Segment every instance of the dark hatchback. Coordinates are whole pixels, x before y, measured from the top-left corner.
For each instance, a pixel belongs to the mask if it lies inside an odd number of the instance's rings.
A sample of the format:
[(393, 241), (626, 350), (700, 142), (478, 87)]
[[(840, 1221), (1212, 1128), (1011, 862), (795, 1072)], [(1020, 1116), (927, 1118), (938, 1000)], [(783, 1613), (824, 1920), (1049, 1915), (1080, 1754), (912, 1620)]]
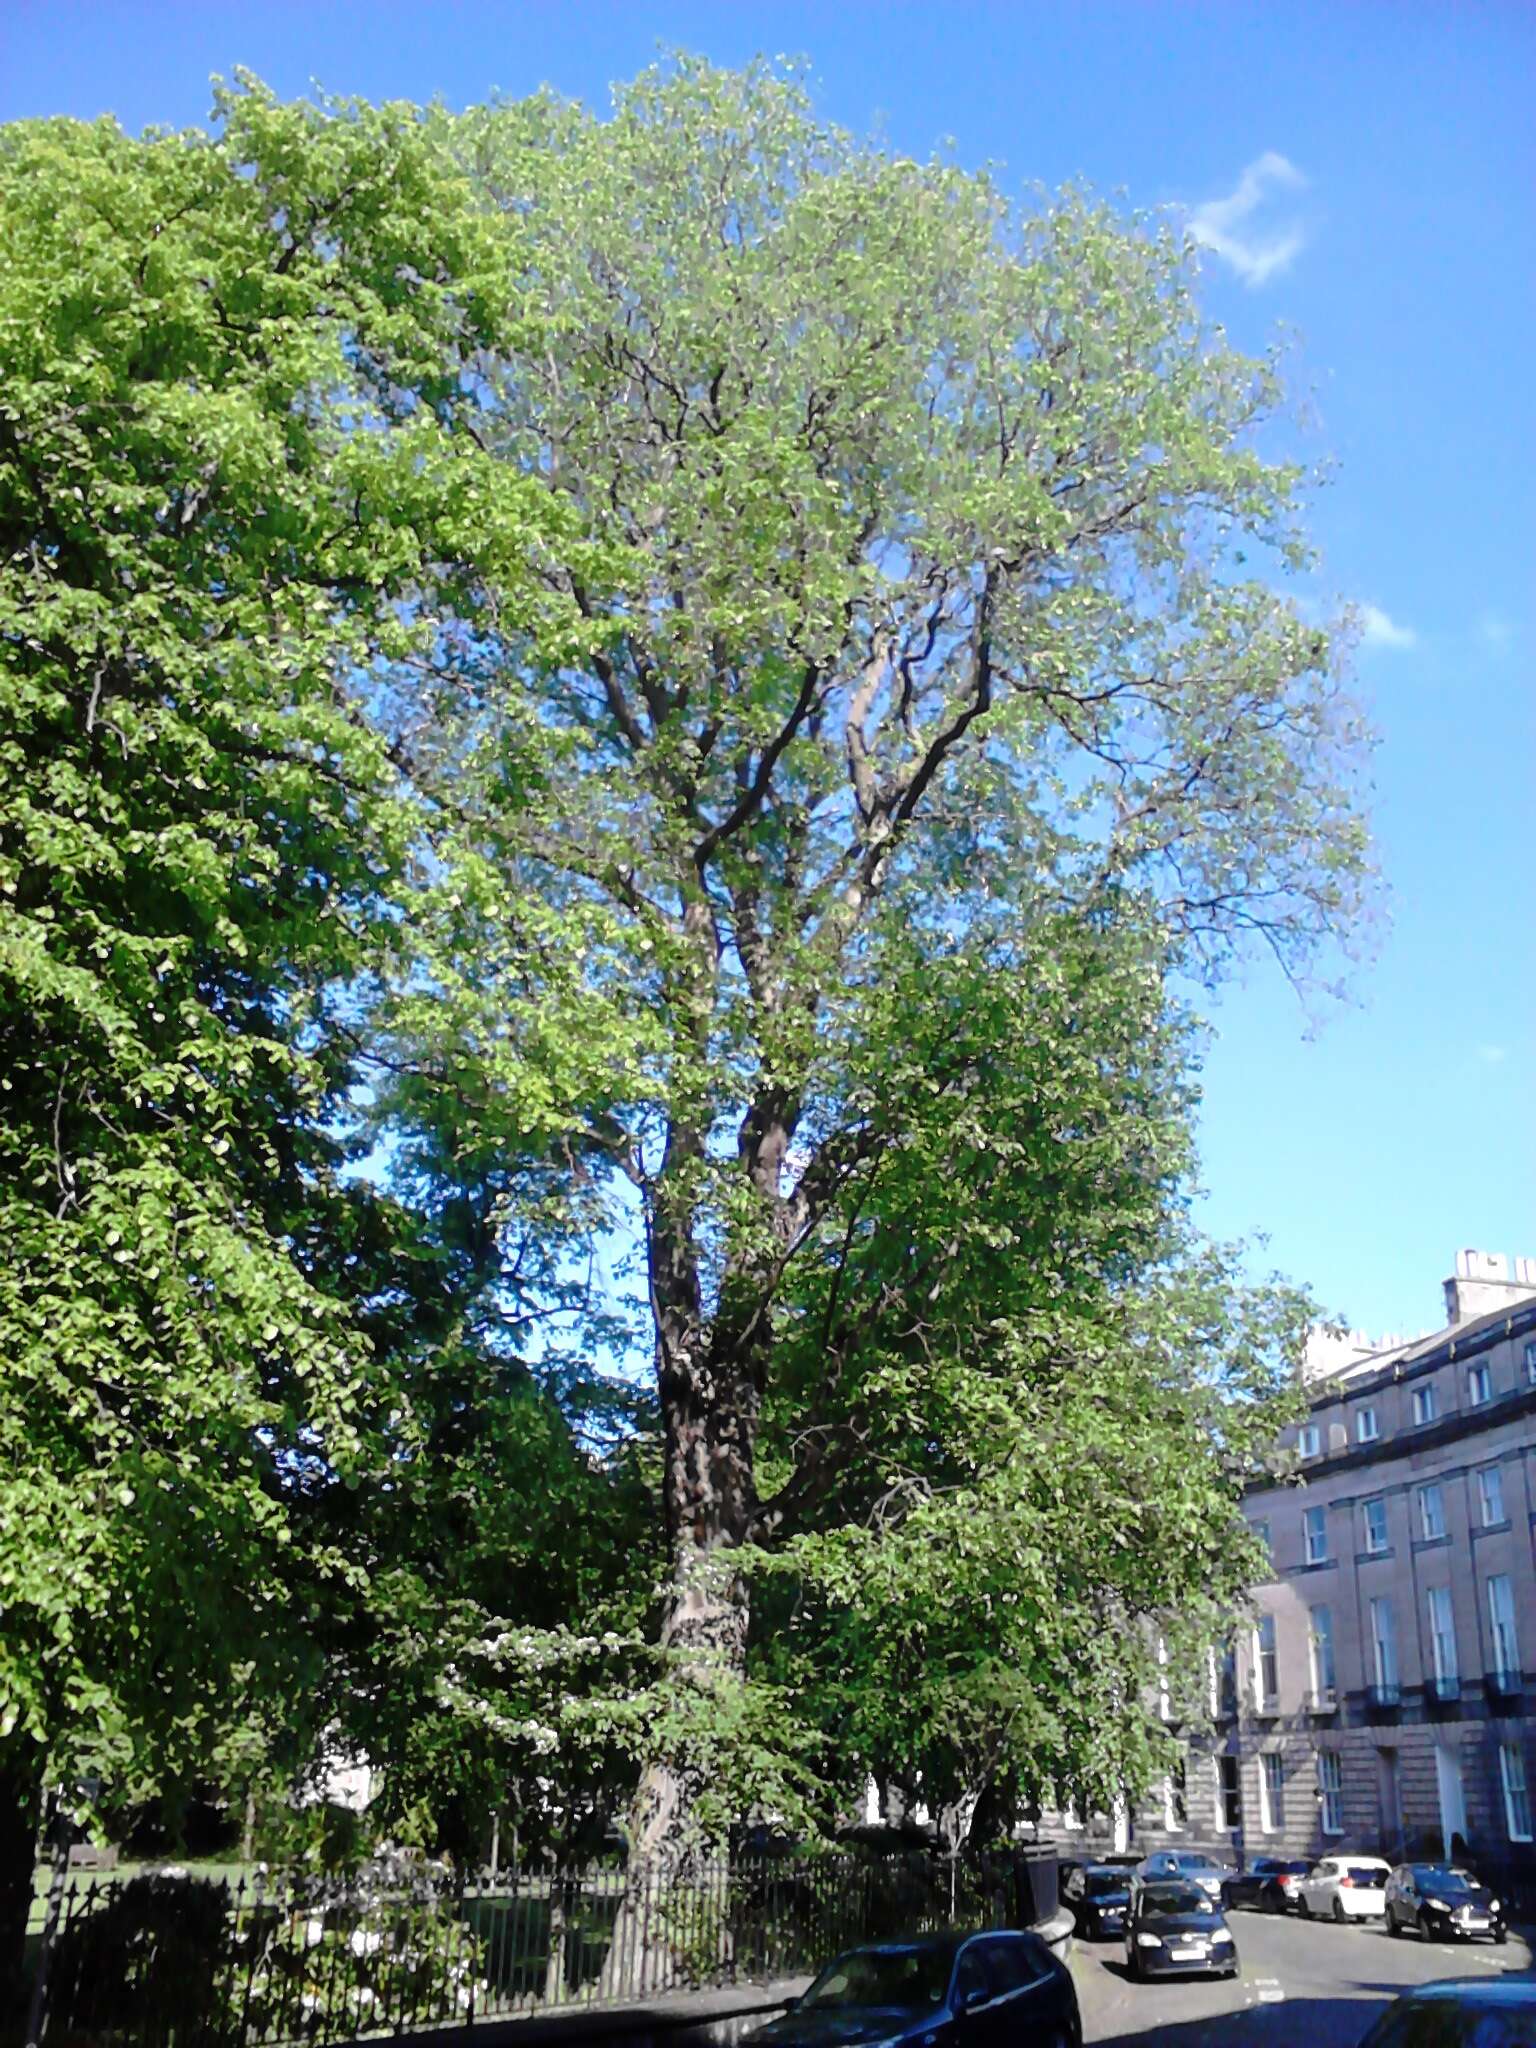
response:
[(1037, 1936), (1023, 1932), (995, 1932), (968, 1936), (951, 1934), (863, 1946), (836, 1957), (784, 2015), (746, 2037), (755, 2048), (855, 2048), (855, 2044), (911, 2044), (911, 2048), (1080, 2048), (1082, 2036), (1075, 1990), (1070, 1974)]
[(1364, 2037), (1359, 2048), (1536, 2048), (1536, 1982), (1497, 1978), (1435, 1982), (1418, 1987), (1396, 1999)]
[(1073, 1912), (1076, 1933), (1084, 1940), (1117, 1939), (1124, 1934), (1131, 1897), (1131, 1873), (1123, 1867), (1087, 1865), (1078, 1867), (1061, 1885), (1061, 1903)]
[(1486, 1938), (1503, 1945), (1507, 1938), (1502, 1899), (1468, 1872), (1445, 1864), (1411, 1864), (1394, 1868), (1385, 1891), (1385, 1915), (1388, 1932), (1396, 1936), (1413, 1929), (1428, 1940), (1468, 1940)]
[(1215, 1973), (1235, 1978), (1239, 1966), (1235, 1942), (1221, 1908), (1210, 1901), (1203, 1888), (1188, 1880), (1143, 1880), (1136, 1888), (1126, 1936), (1126, 1963), (1134, 1978)]
[(1260, 1857), (1226, 1882), (1224, 1889), (1225, 1903), (1237, 1907), (1250, 1907), (1280, 1913), (1286, 1912), (1296, 1899), (1297, 1881), (1308, 1873), (1311, 1867), (1307, 1861)]

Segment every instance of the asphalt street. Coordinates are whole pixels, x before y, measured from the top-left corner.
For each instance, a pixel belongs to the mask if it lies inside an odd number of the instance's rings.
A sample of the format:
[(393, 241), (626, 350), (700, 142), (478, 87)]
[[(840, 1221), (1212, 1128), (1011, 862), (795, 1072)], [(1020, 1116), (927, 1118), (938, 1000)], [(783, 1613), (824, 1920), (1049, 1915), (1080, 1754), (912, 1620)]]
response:
[(1532, 1968), (1532, 1957), (1523, 1939), (1512, 1933), (1506, 1946), (1423, 1943), (1416, 1937), (1390, 1939), (1380, 1922), (1344, 1925), (1250, 1912), (1230, 1914), (1241, 1963), (1240, 1975), (1231, 1982), (1206, 1979), (1135, 1983), (1125, 1970), (1123, 1942), (1075, 1943), (1071, 1965), (1079, 1993), (1086, 2042), (1098, 2048), (1121, 2048), (1121, 2044), (1167, 2044), (1167, 2048), (1355, 2048), (1383, 2005), (1408, 1986), (1436, 1979)]

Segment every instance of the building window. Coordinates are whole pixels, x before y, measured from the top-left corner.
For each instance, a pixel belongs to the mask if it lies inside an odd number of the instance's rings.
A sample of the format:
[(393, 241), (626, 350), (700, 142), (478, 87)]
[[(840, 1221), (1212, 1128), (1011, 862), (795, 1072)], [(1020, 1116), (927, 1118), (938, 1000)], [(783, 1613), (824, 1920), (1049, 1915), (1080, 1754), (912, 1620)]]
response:
[(1264, 1833), (1273, 1833), (1284, 1828), (1284, 1765), (1282, 1755), (1265, 1752), (1260, 1757), (1260, 1802), (1261, 1828)]
[(1526, 1377), (1529, 1384), (1536, 1384), (1536, 1339), (1527, 1342), (1524, 1348), (1524, 1358)]
[(1384, 1499), (1378, 1496), (1363, 1503), (1362, 1511), (1364, 1534), (1364, 1547), (1367, 1553), (1378, 1554), (1387, 1550), (1388, 1540), (1386, 1511)]
[(1320, 1698), (1332, 1697), (1336, 1684), (1331, 1609), (1325, 1605), (1318, 1605), (1311, 1610), (1310, 1625), (1310, 1639), (1313, 1692)]
[(1267, 1519), (1255, 1520), (1252, 1525), (1255, 1534), (1265, 1554), (1267, 1562), (1271, 1556), (1271, 1525)]
[(1517, 1679), (1521, 1669), (1516, 1634), (1512, 1581), (1506, 1574), (1489, 1577), (1487, 1584), (1493, 1676), (1501, 1680)]
[(1487, 1404), (1492, 1398), (1491, 1376), (1489, 1367), (1485, 1364), (1477, 1364), (1470, 1369), (1468, 1377), (1469, 1404), (1474, 1407)]
[(1278, 1664), (1275, 1617), (1271, 1612), (1261, 1615), (1253, 1632), (1255, 1705), (1261, 1710), (1273, 1706), (1278, 1697)]
[(1448, 1588), (1430, 1588), (1427, 1595), (1433, 1670), (1436, 1680), (1455, 1681), (1458, 1671), (1451, 1597)]
[(1500, 1746), (1500, 1766), (1508, 1836), (1514, 1842), (1530, 1842), (1532, 1838), (1532, 1819), (1523, 1752), (1517, 1743), (1505, 1743)]
[(1223, 1754), (1216, 1759), (1217, 1775), (1217, 1812), (1218, 1826), (1231, 1832), (1242, 1827), (1242, 1803), (1239, 1758)]
[(1238, 1712), (1236, 1647), (1228, 1645), (1218, 1654), (1213, 1651), (1211, 1662), (1211, 1709), (1214, 1718), (1234, 1718)]
[(1337, 1836), (1343, 1833), (1343, 1815), (1340, 1760), (1336, 1752), (1322, 1751), (1317, 1754), (1317, 1773), (1321, 1802), (1320, 1820), (1322, 1832), (1329, 1836)]
[(1181, 1757), (1164, 1781), (1164, 1810), (1165, 1828), (1170, 1832), (1181, 1832), (1187, 1827), (1187, 1790), (1185, 1762)]
[[(1298, 1436), (1298, 1450), (1301, 1458), (1310, 1458), (1318, 1455), (1320, 1447), (1320, 1433), (1317, 1425), (1309, 1424), (1301, 1427)], [(1536, 1356), (1536, 1346), (1529, 1347), (1532, 1354)]]
[(1502, 1523), (1505, 1519), (1500, 1468), (1495, 1466), (1481, 1469), (1477, 1475), (1478, 1490), (1481, 1525), (1486, 1528)]
[(1356, 1419), (1356, 1434), (1358, 1442), (1363, 1443), (1376, 1440), (1379, 1434), (1377, 1411), (1374, 1406), (1365, 1406), (1358, 1411)]
[(1413, 1421), (1416, 1426), (1426, 1424), (1435, 1420), (1437, 1404), (1434, 1384), (1426, 1384), (1413, 1390), (1412, 1409)]
[(1381, 1693), (1389, 1694), (1395, 1691), (1397, 1684), (1395, 1636), (1391, 1603), (1387, 1596), (1370, 1599), (1369, 1610), (1373, 1683)]
[(1445, 1528), (1442, 1487), (1438, 1484), (1431, 1484), (1420, 1488), (1417, 1494), (1421, 1537), (1427, 1541), (1439, 1539), (1445, 1536)]
[(1319, 1506), (1305, 1509), (1303, 1519), (1305, 1558), (1308, 1564), (1325, 1563), (1328, 1557), (1326, 1509)]

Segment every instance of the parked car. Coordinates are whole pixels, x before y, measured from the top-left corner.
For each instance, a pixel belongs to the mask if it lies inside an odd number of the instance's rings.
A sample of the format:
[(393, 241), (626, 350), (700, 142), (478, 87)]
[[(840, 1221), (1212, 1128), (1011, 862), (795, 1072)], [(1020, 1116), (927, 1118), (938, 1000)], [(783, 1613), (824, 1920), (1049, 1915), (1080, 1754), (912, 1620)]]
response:
[(1435, 1982), (1417, 1987), (1394, 2000), (1364, 2037), (1358, 2048), (1536, 2048), (1536, 1982), (1505, 1977)]
[(1137, 1875), (1143, 1881), (1181, 1878), (1199, 1885), (1214, 1905), (1220, 1905), (1227, 1885), (1237, 1873), (1233, 1865), (1218, 1862), (1205, 1852), (1187, 1851), (1159, 1851), (1148, 1855), (1137, 1867)]
[(1502, 1901), (1468, 1871), (1442, 1864), (1412, 1864), (1393, 1869), (1386, 1888), (1385, 1909), (1388, 1931), (1395, 1936), (1414, 1928), (1424, 1939), (1447, 1940), (1487, 1938), (1500, 1945), (1508, 1939)]
[(1338, 1855), (1320, 1859), (1298, 1882), (1296, 1907), (1302, 1917), (1329, 1915), (1339, 1923), (1352, 1918), (1373, 1918), (1385, 1915), (1385, 1892), (1391, 1869), (1384, 1859), (1362, 1855)]
[(763, 2048), (851, 2048), (860, 2043), (921, 2044), (930, 2048), (1081, 2048), (1081, 2027), (1073, 1978), (1042, 1941), (1031, 1933), (1010, 1931), (968, 1935), (947, 1934), (861, 1946), (836, 1957), (787, 2011), (746, 2038)]
[(1185, 1876), (1154, 1879), (1139, 1882), (1134, 1893), (1126, 1940), (1127, 1965), (1134, 1978), (1215, 1972), (1232, 1978), (1238, 1971), (1238, 1957), (1235, 1942), (1220, 1905), (1212, 1901), (1203, 1887)]
[(1061, 1903), (1073, 1912), (1077, 1934), (1084, 1939), (1118, 1938), (1124, 1933), (1131, 1892), (1131, 1873), (1124, 1867), (1108, 1865), (1074, 1865), (1060, 1883), (1059, 1892)]
[(1250, 1907), (1282, 1914), (1296, 1902), (1300, 1879), (1308, 1874), (1312, 1866), (1307, 1861), (1260, 1857), (1226, 1882), (1225, 1904), (1236, 1907)]

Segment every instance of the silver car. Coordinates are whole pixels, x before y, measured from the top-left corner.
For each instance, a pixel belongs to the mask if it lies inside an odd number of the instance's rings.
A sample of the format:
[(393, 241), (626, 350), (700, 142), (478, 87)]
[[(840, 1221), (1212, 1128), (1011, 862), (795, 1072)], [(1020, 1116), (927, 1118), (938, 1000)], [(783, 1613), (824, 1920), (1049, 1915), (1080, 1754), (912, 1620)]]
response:
[(1218, 1862), (1204, 1851), (1154, 1851), (1137, 1866), (1135, 1875), (1142, 1882), (1155, 1879), (1178, 1878), (1198, 1885), (1215, 1906), (1223, 1904), (1227, 1884), (1238, 1874), (1234, 1865)]

